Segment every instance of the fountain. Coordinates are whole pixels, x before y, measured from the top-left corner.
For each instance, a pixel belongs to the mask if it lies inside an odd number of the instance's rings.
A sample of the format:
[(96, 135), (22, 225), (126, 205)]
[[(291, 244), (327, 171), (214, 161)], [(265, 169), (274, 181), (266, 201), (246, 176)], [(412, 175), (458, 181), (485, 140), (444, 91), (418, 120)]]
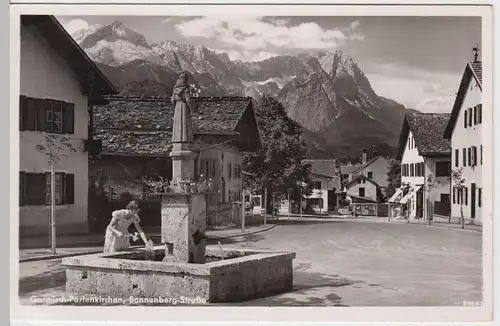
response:
[[(243, 249), (231, 250), (222, 248), (220, 244), (215, 249), (207, 248), (205, 243), (206, 211), (205, 193), (175, 192), (161, 194), (161, 237), (162, 245), (154, 247), (155, 261), (149, 261), (144, 259), (144, 249), (140, 249), (111, 253), (104, 253), (64, 258), (63, 265), (66, 270), (66, 291), (73, 293), (108, 295), (118, 297), (129, 296), (151, 298), (157, 297), (201, 299), (205, 302), (237, 302), (288, 291), (293, 288), (293, 274), (292, 261), (295, 257), (295, 253)], [(186, 72), (182, 72), (174, 89), (172, 99), (175, 108), (172, 138), (173, 147), (171, 153), (173, 172), (173, 180), (190, 180), (194, 171), (193, 135), (191, 120), (191, 111), (196, 109), (190, 98)]]

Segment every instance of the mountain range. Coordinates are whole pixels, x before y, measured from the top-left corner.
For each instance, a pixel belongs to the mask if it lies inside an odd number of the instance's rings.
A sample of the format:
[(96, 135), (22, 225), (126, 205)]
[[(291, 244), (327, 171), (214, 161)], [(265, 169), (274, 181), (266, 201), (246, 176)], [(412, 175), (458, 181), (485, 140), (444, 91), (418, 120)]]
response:
[(304, 137), (308, 145), (308, 157), (319, 158), (359, 156), (363, 148), (370, 148), (375, 145), (381, 154), (390, 155), (396, 144), (403, 118), (408, 110), (402, 105), (394, 101), (377, 95), (371, 86), (367, 77), (350, 56), (340, 51), (307, 53), (294, 56), (278, 56), (257, 62), (244, 62), (230, 59), (226, 53), (216, 52), (202, 45), (179, 44), (168, 40), (155, 44), (149, 44), (144, 36), (128, 28), (118, 20), (110, 24), (77, 31), (72, 36), (75, 40), (117, 88), (122, 95), (170, 96), (179, 72), (183, 70), (188, 71), (190, 83), (201, 89), (201, 96), (220, 96), (224, 95), (251, 96), (257, 99), (264, 94), (276, 97), (283, 105), (289, 117), (299, 123), (304, 128)]

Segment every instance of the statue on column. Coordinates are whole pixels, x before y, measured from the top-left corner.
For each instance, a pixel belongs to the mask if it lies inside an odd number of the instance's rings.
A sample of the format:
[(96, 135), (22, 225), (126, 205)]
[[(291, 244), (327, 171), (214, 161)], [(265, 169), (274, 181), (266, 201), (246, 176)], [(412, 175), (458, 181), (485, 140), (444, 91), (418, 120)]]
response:
[(183, 71), (180, 74), (173, 91), (172, 100), (174, 107), (174, 116), (172, 138), (172, 143), (193, 143), (193, 133), (192, 128), (191, 113), (196, 111), (196, 106), (193, 100), (191, 102), (190, 88), (188, 82), (188, 77), (187, 72)]

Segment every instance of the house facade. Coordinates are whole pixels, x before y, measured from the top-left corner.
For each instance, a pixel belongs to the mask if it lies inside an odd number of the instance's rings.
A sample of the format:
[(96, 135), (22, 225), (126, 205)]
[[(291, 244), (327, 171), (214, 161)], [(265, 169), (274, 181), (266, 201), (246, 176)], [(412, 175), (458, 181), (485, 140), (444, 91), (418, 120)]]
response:
[(401, 161), (401, 183), (408, 186), (407, 192), (403, 188), (396, 191), (389, 201), (407, 205), (409, 217), (413, 219), (429, 219), (428, 206), (432, 202), (434, 214), (448, 216), (450, 209), (450, 179), (451, 175), (450, 160), (451, 147), (449, 141), (443, 138), (443, 132), (450, 118), (450, 114), (440, 113), (411, 113), (406, 115), (400, 136), (396, 158)]
[(308, 197), (306, 205), (311, 207), (315, 213), (323, 213), (332, 212), (336, 210), (339, 204), (341, 188), (339, 170), (339, 162), (335, 159), (309, 159), (303, 161), (312, 165), (311, 166), (312, 194)]
[[(102, 151), (99, 159), (92, 162), (91, 175), (100, 180), (103, 189), (114, 198), (118, 198), (126, 192), (136, 198), (148, 199), (148, 191), (143, 181), (145, 177), (154, 178), (160, 176), (168, 181), (172, 179), (172, 162), (169, 155), (171, 148), (170, 142), (174, 109), (169, 98), (124, 97), (115, 96), (107, 98), (108, 104), (94, 108), (93, 116), (94, 128), (93, 137), (102, 142)], [(208, 204), (230, 203), (241, 200), (243, 182), (241, 165), (243, 151), (254, 151), (260, 149), (261, 143), (257, 127), (251, 98), (241, 97), (196, 98), (197, 110), (192, 116), (194, 137), (193, 151), (196, 153), (194, 175), (195, 179), (203, 175), (211, 179), (218, 193), (210, 196)], [(159, 223), (160, 215), (156, 217), (141, 219), (147, 223)]]
[(449, 122), (443, 136), (451, 141), (451, 152), (452, 170), (462, 170), (462, 177), (465, 181), (463, 189), (452, 185), (452, 194), (451, 215), (455, 218), (461, 217), (461, 206), (465, 219), (482, 225), (483, 187), (482, 172), (484, 151), (482, 133), (483, 112), (482, 103), (482, 62), (467, 63), (458, 91)]
[(87, 210), (88, 184), (88, 107), (100, 101), (100, 95), (116, 93), (116, 90), (53, 16), (43, 15), (22, 15), (21, 21), (19, 124), (20, 158), (19, 226), (20, 234), (48, 234), (50, 226), (50, 166), (45, 155), (36, 150), (37, 144), (47, 147), (46, 134), (54, 137), (56, 145), (61, 136), (68, 137), (70, 145), (75, 151), (64, 150), (59, 161), (55, 166), (56, 225), (58, 233), (83, 233), (88, 231)]
[(361, 174), (346, 184), (346, 190), (347, 196), (351, 197), (354, 202), (378, 202), (380, 197), (379, 193), (382, 189), (375, 181)]

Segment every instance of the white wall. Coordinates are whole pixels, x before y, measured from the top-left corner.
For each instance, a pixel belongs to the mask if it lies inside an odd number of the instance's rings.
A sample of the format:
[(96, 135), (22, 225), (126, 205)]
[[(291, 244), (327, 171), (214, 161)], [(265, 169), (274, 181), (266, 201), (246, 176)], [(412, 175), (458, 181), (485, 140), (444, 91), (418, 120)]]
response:
[[(481, 91), (474, 77), (472, 77), (468, 87), (467, 92), (456, 123), (452, 133), (451, 145), (452, 147), (452, 170), (457, 169), (455, 165), (455, 150), (459, 148), (459, 160), (458, 168), (463, 167), (463, 176), (466, 181), (466, 185), (468, 188), (468, 205), (463, 206), (464, 217), (468, 220), (471, 216), (471, 183), (476, 183), (476, 188), (482, 188), (482, 168), (480, 155), (482, 140), (482, 124), (473, 125), (464, 129), (464, 111), (468, 108), (482, 103)], [(477, 146), (477, 161), (478, 165), (474, 167), (463, 166), (462, 157), (462, 149)], [(476, 214), (475, 223), (482, 223), (481, 208), (477, 205), (478, 201), (478, 192), (476, 189)], [(452, 217), (460, 217), (460, 204), (452, 204)], [(483, 111), (483, 122), (485, 116)], [(484, 201), (484, 193), (483, 195), (483, 203)]]
[[(56, 221), (59, 232), (86, 232), (88, 228), (87, 218), (88, 178), (88, 158), (87, 153), (83, 151), (83, 140), (87, 138), (88, 128), (87, 98), (81, 92), (81, 87), (75, 75), (62, 58), (45, 43), (43, 37), (30, 27), (21, 26), (20, 94), (31, 97), (42, 98), (49, 98), (75, 103), (75, 133), (69, 136), (76, 151), (60, 161), (56, 168), (56, 172), (74, 173), (75, 177), (75, 205), (57, 206)], [(20, 135), (20, 170), (27, 172), (44, 172), (50, 170), (46, 160), (42, 155), (35, 151), (35, 145), (43, 141), (42, 132), (22, 131)], [(21, 206), (20, 211), (20, 227), (22, 233), (37, 233), (48, 234), (49, 226), (49, 208), (45, 206)]]
[[(424, 217), (427, 218), (427, 198), (433, 203), (436, 201), (440, 201), (441, 197), (441, 194), (450, 194), (450, 177), (436, 177), (436, 162), (450, 162), (450, 156), (435, 156), (431, 157), (425, 157), (425, 176), (424, 199)], [(427, 190), (426, 191), (428, 183), (427, 179), (430, 174), (434, 176), (437, 181), (429, 193)], [(452, 199), (450, 196), (450, 203)]]
[(370, 198), (376, 201), (377, 199), (377, 187), (372, 183), (366, 180), (363, 182), (359, 183), (355, 181), (354, 183), (348, 186), (347, 191), (347, 195), (351, 196), (355, 196), (358, 197), (359, 195), (359, 189), (364, 187), (365, 191), (365, 198)]
[(364, 176), (368, 176), (368, 172), (372, 172), (372, 178), (377, 184), (383, 188), (386, 188), (388, 184), (387, 178), (388, 166), (388, 162), (386, 158), (382, 157), (378, 157), (374, 162), (367, 167), (360, 171)]
[[(405, 145), (405, 149), (402, 158), (401, 165), (405, 164), (420, 163), (424, 162), (424, 158), (420, 154), (416, 146), (412, 132), (410, 131)], [(416, 177), (406, 176), (402, 176), (401, 179), (402, 183), (409, 183), (412, 185), (424, 185), (424, 176)]]
[[(328, 208), (328, 189), (334, 189), (333, 188), (333, 182), (330, 181), (326, 180), (328, 179), (324, 176), (313, 174), (311, 178), (312, 182), (321, 182), (321, 189), (313, 189), (312, 194), (307, 198), (321, 198), (323, 199), (323, 203), (322, 207), (316, 206), (311, 207), (317, 212), (320, 212), (320, 208), (322, 213), (323, 212), (327, 212)], [(328, 181), (328, 187), (327, 189), (327, 181)], [(321, 195), (320, 197), (320, 193), (321, 191)]]
[[(239, 165), (241, 170), (242, 157), (240, 152), (235, 148), (229, 145), (221, 145), (201, 152), (199, 156), (199, 164), (203, 160), (216, 160), (215, 178), (212, 178), (214, 182), (220, 189), (221, 185), (221, 176), (224, 177), (225, 183), (225, 196), (226, 202), (230, 201), (229, 192), (234, 193), (236, 192), (241, 193), (242, 190), (241, 177), (235, 178), (235, 166)], [(231, 163), (231, 179), (229, 179), (229, 163)], [(203, 174), (203, 169), (200, 167), (198, 171)], [(197, 145), (205, 147), (208, 145)]]

